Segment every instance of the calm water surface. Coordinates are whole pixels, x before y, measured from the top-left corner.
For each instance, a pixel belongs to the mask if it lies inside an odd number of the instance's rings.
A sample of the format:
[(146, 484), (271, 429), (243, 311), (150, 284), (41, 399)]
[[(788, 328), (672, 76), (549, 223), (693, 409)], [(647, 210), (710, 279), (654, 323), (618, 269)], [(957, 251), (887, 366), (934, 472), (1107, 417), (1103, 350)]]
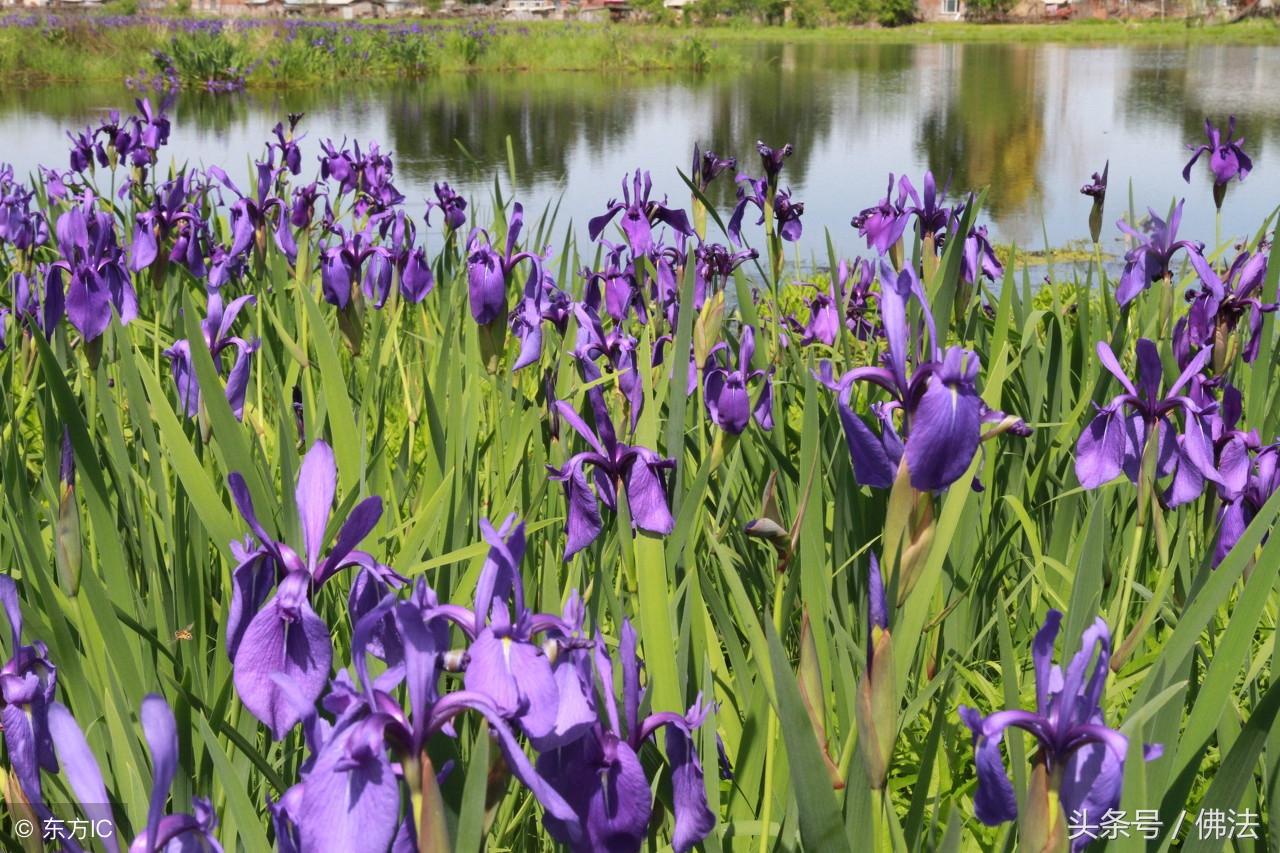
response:
[[(910, 174), (915, 182), (927, 167), (956, 190), (990, 186), (988, 218), (997, 239), (1031, 246), (1058, 245), (1087, 236), (1088, 199), (1078, 194), (1079, 185), (1111, 159), (1108, 225), (1128, 207), (1128, 183), (1139, 211), (1151, 204), (1163, 213), (1176, 194), (1190, 197), (1183, 233), (1211, 241), (1215, 225), (1206, 169), (1198, 169), (1189, 188), (1178, 174), (1186, 158), (1185, 143), (1200, 140), (1203, 117), (1236, 114), (1255, 164), (1254, 175), (1229, 193), (1223, 220), (1224, 235), (1251, 233), (1280, 201), (1280, 109), (1273, 83), (1280, 78), (1280, 48), (1255, 46), (851, 45), (751, 45), (745, 69), (704, 75), (571, 73), (452, 76), (385, 87), (339, 87), (301, 92), (180, 97), (168, 154), (181, 162), (224, 165), (233, 175), (247, 175), (249, 157), (259, 154), (273, 124), (289, 112), (304, 111), (307, 156), (327, 137), (374, 140), (395, 153), (399, 187), (419, 209), (434, 180), (447, 180), (486, 203), (495, 177), (532, 211), (559, 204), (560, 223), (572, 220), (578, 230), (616, 194), (623, 173), (638, 166), (652, 170), (657, 189), (684, 205), (687, 194), (674, 169), (686, 168), (693, 143), (738, 156), (749, 170), (758, 170), (753, 141), (796, 144), (783, 176), (806, 207), (802, 255), (826, 258), (822, 227), (829, 227), (842, 255), (866, 250), (848, 224), (852, 214), (882, 197), (889, 172)], [(90, 122), (98, 111), (130, 104), (131, 94), (121, 88), (58, 87), (0, 94), (0, 158), (27, 173), (39, 163), (65, 164), (65, 129)], [(506, 136), (512, 136), (517, 175), (512, 189), (507, 168)], [(718, 195), (727, 206), (733, 198), (727, 182)]]

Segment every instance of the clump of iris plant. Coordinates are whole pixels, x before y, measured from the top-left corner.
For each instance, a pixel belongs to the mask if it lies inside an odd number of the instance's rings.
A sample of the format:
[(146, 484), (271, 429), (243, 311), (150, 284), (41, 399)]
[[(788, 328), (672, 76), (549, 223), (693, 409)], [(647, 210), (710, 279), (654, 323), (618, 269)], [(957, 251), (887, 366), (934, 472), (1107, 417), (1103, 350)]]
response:
[[(1256, 361), (1262, 339), (1263, 315), (1277, 310), (1277, 302), (1264, 302), (1262, 292), (1267, 272), (1267, 256), (1260, 251), (1252, 254), (1245, 251), (1239, 253), (1223, 275), (1199, 252), (1190, 256), (1200, 284), (1199, 290), (1191, 289), (1186, 295), (1190, 307), (1187, 314), (1175, 327), (1174, 344), (1181, 364), (1189, 361), (1192, 351), (1211, 346), (1214, 350), (1212, 368), (1215, 374), (1222, 375), (1239, 356), (1246, 364)], [(1235, 334), (1242, 323), (1247, 324), (1248, 341), (1242, 344), (1243, 333)]]
[[(880, 488), (890, 488), (904, 463), (912, 487), (923, 492), (945, 489), (965, 474), (984, 435), (983, 423), (994, 424), (1001, 431), (1023, 432), (1022, 422), (1006, 423), (1006, 415), (986, 408), (977, 392), (976, 381), (980, 366), (977, 354), (954, 345), (943, 351), (938, 345), (932, 316), (918, 278), (910, 267), (896, 273), (886, 262), (881, 269), (879, 299), (882, 331), (887, 344), (882, 366), (857, 367), (836, 378), (831, 362), (821, 362), (816, 378), (837, 394), (839, 411), (856, 477), (860, 484)], [(876, 412), (880, 429), (878, 434), (853, 412), (849, 404), (856, 383), (867, 383), (887, 393), (889, 397)], [(907, 318), (907, 305), (912, 299), (919, 303), (929, 344), (925, 350), (925, 337), (912, 329)], [(931, 356), (912, 365), (910, 352), (927, 351)], [(896, 425), (894, 415), (901, 415), (901, 426)]]
[[(1111, 652), (1111, 637), (1106, 624), (1099, 618), (1084, 631), (1079, 650), (1064, 671), (1053, 663), (1053, 647), (1061, 625), (1062, 612), (1050, 610), (1032, 645), (1036, 688), (1036, 711), (1006, 710), (983, 716), (978, 710), (961, 705), (959, 716), (972, 733), (978, 784), (973, 803), (976, 817), (991, 827), (1018, 818), (1016, 796), (1000, 753), (1001, 738), (1010, 726), (1033, 735), (1039, 748), (1033, 758), (1034, 770), (1021, 829), (1021, 840), (1025, 849), (1066, 849), (1068, 820), (1098, 819), (1119, 804), (1129, 738), (1106, 725), (1102, 703)], [(1144, 759), (1153, 761), (1163, 753), (1160, 745), (1144, 747)], [(1071, 850), (1083, 849), (1092, 839), (1085, 833), (1070, 842)]]
[[(165, 805), (179, 768), (179, 746), (176, 720), (166, 700), (157, 694), (150, 694), (143, 700), (139, 716), (152, 758), (152, 784), (146, 826), (129, 846), (130, 853), (172, 850), (199, 851), (203, 853), (221, 853), (222, 848), (214, 834), (218, 820), (209, 800), (194, 796), (190, 813), (165, 813)], [(112, 815), (100, 768), (79, 726), (66, 708), (55, 702), (50, 711), (50, 723), (65, 776), (85, 815), (98, 827), (110, 827), (110, 835), (98, 835), (111, 840), (106, 849), (115, 849), (114, 829), (117, 825)]]
[(501, 252), (494, 247), (487, 232), (481, 229), (473, 229), (466, 242), (466, 257), (469, 305), (473, 318), (481, 330), (480, 341), (487, 368), (491, 373), (495, 371), (505, 343), (508, 315), (508, 290), (515, 269), (523, 261), (528, 261), (532, 269), (530, 274), (540, 280), (543, 275), (543, 257), (536, 252), (516, 250), (523, 225), (523, 206), (516, 203), (507, 230), (505, 248)]
[(581, 737), (565, 745), (542, 753), (537, 760), (537, 770), (572, 806), (584, 832), (575, 840), (564, 822), (548, 812), (543, 821), (550, 835), (577, 853), (605, 850), (630, 853), (640, 850), (648, 834), (653, 807), (650, 781), (640, 758), (641, 748), (661, 730), (665, 730), (665, 747), (670, 766), (674, 821), (672, 847), (679, 853), (689, 851), (712, 831), (716, 821), (707, 804), (702, 769), (692, 737), (712, 710), (698, 698), (686, 714), (659, 712), (640, 719), (642, 693), (636, 635), (629, 621), (623, 621), (617, 657), (622, 670), (622, 709), (615, 693), (613, 663), (601, 637), (596, 640), (593, 658), (595, 677), (604, 700), (602, 717)]
[[(427, 747), (437, 736), (456, 737), (455, 723), (464, 712), (478, 715), (501, 752), (503, 763), (494, 771), (503, 782), (508, 771), (533, 793), (551, 819), (560, 823), (570, 844), (582, 837), (575, 809), (534, 769), (516, 734), (533, 727), (549, 737), (569, 699), (542, 648), (529, 640), (535, 632), (566, 639), (575, 629), (557, 618), (525, 611), (518, 570), (524, 547), (524, 527), (512, 516), (496, 531), (486, 520), (480, 527), (491, 548), (476, 586), (476, 610), (441, 602), (422, 580), (405, 600), (383, 589), (374, 594), (372, 607), (359, 608), (352, 636), (352, 668), (334, 678), (320, 707), (287, 675), (275, 680), (301, 719), (309, 757), (301, 764), (301, 780), (270, 805), (281, 850), (337, 853), (434, 848), (430, 841), (447, 831), (437, 823), (444, 816), (433, 807), (439, 780)], [(460, 657), (449, 648), (450, 624), (462, 627), (471, 645)], [(591, 718), (587, 708), (559, 732), (563, 737), (581, 736)], [(447, 669), (466, 671), (462, 689), (444, 692), (441, 681)], [(381, 659), (388, 667), (377, 676), (370, 672), (369, 657)], [(542, 742), (546, 749), (559, 742), (552, 739)]]
[(43, 795), (39, 771), (58, 772), (59, 766), (55, 752), (49, 716), (56, 692), (57, 669), (49, 657), (47, 646), (42, 642), (22, 643), (23, 620), (16, 583), (7, 575), (0, 575), (0, 605), (4, 609), (10, 628), (10, 657), (0, 670), (0, 715), (9, 767), (36, 814), (43, 818), (49, 814)]
[[(913, 589), (932, 543), (936, 523), (933, 495), (960, 480), (968, 470), (981, 443), (1007, 433), (1026, 437), (1031, 431), (1021, 419), (992, 409), (981, 400), (976, 383), (980, 367), (978, 354), (955, 345), (942, 350), (932, 315), (918, 276), (910, 265), (899, 273), (882, 260), (879, 300), (881, 327), (887, 346), (882, 365), (857, 366), (837, 378), (831, 361), (821, 361), (814, 378), (837, 394), (837, 407), (857, 483), (875, 488), (891, 489), (890, 512), (886, 518), (886, 563), (897, 590), (896, 602), (901, 605)], [(852, 410), (852, 393), (858, 384), (866, 384), (888, 395), (868, 406), (879, 428), (874, 429)], [(923, 330), (908, 323), (907, 305), (913, 300), (919, 305)]]

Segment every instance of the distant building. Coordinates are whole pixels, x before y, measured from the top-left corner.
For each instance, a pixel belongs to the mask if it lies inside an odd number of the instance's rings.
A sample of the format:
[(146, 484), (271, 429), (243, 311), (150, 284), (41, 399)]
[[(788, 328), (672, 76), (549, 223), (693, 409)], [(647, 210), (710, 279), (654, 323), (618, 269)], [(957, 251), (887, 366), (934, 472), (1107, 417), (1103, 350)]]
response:
[(964, 15), (964, 5), (963, 0), (919, 0), (919, 13), (922, 20), (929, 21), (952, 21), (961, 20)]
[(578, 18), (585, 20), (624, 20), (632, 16), (632, 10), (627, 0), (582, 0), (578, 8)]
[(502, 9), (503, 17), (512, 20), (524, 20), (545, 19), (555, 16), (558, 11), (557, 4), (548, 0), (507, 0)]

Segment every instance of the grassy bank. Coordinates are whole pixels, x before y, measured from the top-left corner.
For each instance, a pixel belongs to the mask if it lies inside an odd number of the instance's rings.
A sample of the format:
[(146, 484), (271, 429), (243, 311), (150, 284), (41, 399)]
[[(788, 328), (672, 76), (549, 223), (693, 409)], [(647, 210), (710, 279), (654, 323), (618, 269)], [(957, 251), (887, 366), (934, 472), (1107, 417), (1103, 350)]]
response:
[(820, 27), (816, 28), (743, 26), (703, 28), (701, 32), (718, 44), (776, 39), (800, 42), (840, 43), (1019, 42), (1030, 43), (1175, 43), (1280, 44), (1280, 25), (1269, 19), (1253, 19), (1236, 24), (1196, 25), (1180, 20), (1154, 21), (1100, 21), (1088, 20), (1059, 23), (985, 23), (947, 22), (921, 23), (898, 27)]
[(897, 28), (786, 28), (751, 25), (698, 27), (550, 22), (493, 24), (424, 21), (377, 23), (306, 20), (274, 21), (234, 21), (164, 17), (10, 15), (0, 19), (0, 74), (17, 83), (115, 82), (127, 78), (173, 77), (188, 86), (273, 87), (357, 78), (373, 80), (469, 71), (575, 70), (703, 70), (733, 68), (746, 62), (742, 49), (753, 43), (784, 40), (804, 43), (1035, 42), (1099, 43), (1164, 42), (1280, 43), (1280, 27), (1268, 20), (1227, 26), (1191, 27), (1182, 22), (1077, 22), (1054, 25), (921, 24)]

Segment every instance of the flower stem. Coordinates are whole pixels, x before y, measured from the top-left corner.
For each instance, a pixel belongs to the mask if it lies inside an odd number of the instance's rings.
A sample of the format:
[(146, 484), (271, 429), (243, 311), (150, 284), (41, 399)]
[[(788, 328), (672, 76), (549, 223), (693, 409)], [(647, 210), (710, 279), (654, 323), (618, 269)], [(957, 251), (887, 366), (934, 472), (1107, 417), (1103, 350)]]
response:
[(1117, 636), (1123, 636), (1123, 641), (1113, 656), (1111, 664), (1113, 671), (1118, 671), (1136, 647), (1144, 633), (1148, 630), (1169, 592), (1175, 573), (1169, 565), (1167, 539), (1162, 521), (1156, 514), (1160, 509), (1153, 505), (1153, 519), (1157, 537), (1159, 562), (1157, 568), (1158, 574), (1155, 588), (1131, 631), (1126, 637), (1117, 629)]
[(873, 788), (870, 793), (872, 802), (873, 822), (873, 852), (878, 853), (890, 853), (893, 848), (889, 830), (886, 810), (888, 802), (883, 789)]
[[(778, 718), (771, 706), (768, 713), (764, 778), (764, 794), (761, 810), (759, 852), (766, 853), (769, 849), (771, 816), (773, 801), (773, 779), (775, 768), (777, 742), (780, 736)], [(776, 579), (772, 612), (772, 621), (775, 630), (781, 638), (783, 613), (782, 612), (788, 574), (786, 572), (776, 573)]]
[[(1118, 610), (1112, 615), (1115, 626), (1114, 636), (1124, 636), (1125, 621), (1131, 597), (1137, 564), (1142, 551), (1145, 534), (1145, 525), (1140, 524), (1135, 526), (1130, 552), (1124, 568), (1121, 584), (1121, 591)], [(1113, 660), (1113, 667), (1119, 658), (1118, 654)]]

